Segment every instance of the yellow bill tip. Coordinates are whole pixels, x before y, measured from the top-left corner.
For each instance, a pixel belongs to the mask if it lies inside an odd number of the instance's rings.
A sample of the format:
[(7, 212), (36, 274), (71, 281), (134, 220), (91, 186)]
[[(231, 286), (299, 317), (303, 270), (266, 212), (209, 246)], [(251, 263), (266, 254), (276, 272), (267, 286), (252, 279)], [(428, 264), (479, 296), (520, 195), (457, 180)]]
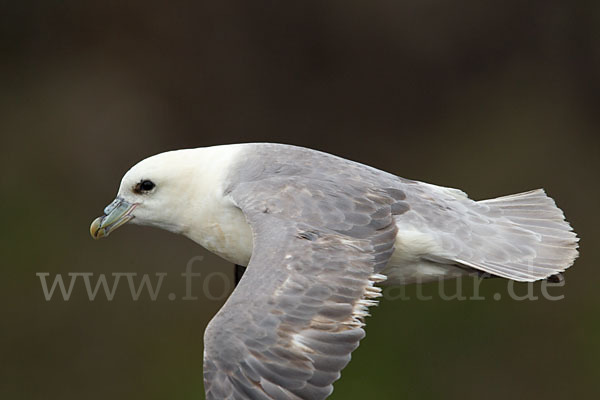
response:
[(105, 236), (105, 229), (101, 226), (103, 221), (104, 217), (97, 217), (92, 223), (90, 227), (90, 233), (93, 239), (97, 240)]

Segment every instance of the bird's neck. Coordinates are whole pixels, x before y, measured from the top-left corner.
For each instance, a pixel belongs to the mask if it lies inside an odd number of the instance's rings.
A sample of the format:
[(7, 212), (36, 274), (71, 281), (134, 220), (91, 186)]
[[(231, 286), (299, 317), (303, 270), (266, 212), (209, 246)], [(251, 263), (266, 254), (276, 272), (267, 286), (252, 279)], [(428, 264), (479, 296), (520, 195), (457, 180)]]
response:
[(198, 165), (194, 167), (194, 174), (193, 178), (196, 182), (194, 192), (189, 193), (183, 201), (188, 204), (182, 204), (181, 210), (186, 210), (178, 219), (178, 232), (186, 236), (222, 258), (240, 265), (247, 265), (252, 251), (252, 233), (243, 213), (225, 194), (228, 184), (228, 175), (236, 161), (242, 158), (243, 146), (237, 145), (227, 145), (195, 149)]

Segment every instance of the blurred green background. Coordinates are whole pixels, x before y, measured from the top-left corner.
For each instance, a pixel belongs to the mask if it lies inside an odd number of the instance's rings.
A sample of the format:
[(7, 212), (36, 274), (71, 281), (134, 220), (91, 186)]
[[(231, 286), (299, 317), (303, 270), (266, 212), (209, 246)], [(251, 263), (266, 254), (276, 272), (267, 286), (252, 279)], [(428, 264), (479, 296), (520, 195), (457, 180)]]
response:
[[(193, 267), (205, 277), (217, 271), (232, 272), (231, 267), (186, 239), (165, 232), (133, 226), (123, 227), (108, 240), (94, 242), (87, 231), (90, 223), (114, 197), (122, 174), (138, 160), (165, 150), (225, 143), (263, 141), (291, 143), (327, 151), (406, 177), (464, 189), (476, 200), (543, 187), (555, 199), (581, 237), (581, 257), (566, 275), (565, 286), (550, 292), (566, 296), (562, 301), (513, 301), (506, 296), (506, 284), (498, 280), (485, 281), (480, 288), (485, 301), (441, 301), (436, 283), (422, 289), (435, 297), (429, 301), (414, 300), (415, 287), (406, 288), (411, 300), (384, 301), (368, 321), (367, 335), (335, 387), (332, 399), (529, 399), (599, 398), (600, 322), (598, 218), (600, 153), (600, 1), (454, 1), (429, 0), (265, 2), (261, 1), (192, 1), (172, 3), (151, 0), (142, 2), (36, 1), (0, 2), (0, 183), (2, 215), (0, 393), (1, 399), (202, 399), (202, 337), (205, 326), (224, 301), (202, 297), (202, 277), (193, 283), (198, 301), (184, 301), (181, 274), (192, 257), (202, 255), (205, 260)], [(69, 301), (44, 299), (37, 272), (60, 273), (169, 272), (156, 302), (144, 294), (134, 302), (124, 285), (110, 302), (101, 294), (90, 302), (80, 280)], [(230, 284), (213, 280), (215, 294)]]

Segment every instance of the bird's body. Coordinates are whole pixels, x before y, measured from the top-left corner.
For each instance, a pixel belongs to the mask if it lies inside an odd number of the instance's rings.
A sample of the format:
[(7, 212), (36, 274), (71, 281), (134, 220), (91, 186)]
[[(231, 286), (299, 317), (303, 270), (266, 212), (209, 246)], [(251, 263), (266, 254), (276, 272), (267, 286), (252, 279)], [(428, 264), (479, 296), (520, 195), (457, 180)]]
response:
[[(476, 202), (459, 190), (404, 179), (367, 166), (324, 153), (298, 147), (273, 144), (236, 144), (174, 151), (160, 154), (142, 161), (132, 169), (133, 176), (149, 164), (178, 165), (178, 169), (190, 171), (179, 176), (180, 181), (193, 180), (202, 183), (196, 188), (190, 185), (179, 193), (197, 191), (180, 198), (181, 204), (174, 205), (168, 224), (157, 224), (161, 228), (183, 234), (212, 252), (235, 264), (247, 266), (253, 251), (252, 231), (244, 214), (230, 194), (232, 188), (247, 181), (269, 183), (275, 179), (286, 183), (276, 195), (294, 197), (296, 188), (292, 185), (298, 181), (307, 186), (311, 183), (322, 185), (321, 194), (334, 196), (354, 190), (351, 184), (378, 191), (384, 191), (399, 196), (401, 212), (394, 214), (394, 222), (397, 227), (393, 253), (386, 268), (387, 284), (396, 284), (431, 281), (446, 276), (453, 277), (471, 271), (471, 265), (482, 261), (462, 255), (465, 251), (458, 243), (475, 251), (476, 247), (493, 249), (502, 252), (496, 257), (506, 257), (496, 262), (511, 261), (510, 257), (520, 258), (528, 256), (523, 267), (534, 267), (534, 247), (538, 239), (535, 229), (529, 231), (521, 225), (511, 238), (509, 229), (503, 230), (501, 223), (514, 229), (518, 226), (499, 209), (494, 210), (494, 202)], [(528, 214), (548, 216), (549, 220), (531, 220), (530, 227), (558, 226), (565, 238), (557, 238), (570, 243), (575, 235), (568, 230), (562, 214), (542, 191), (532, 191), (513, 199), (512, 207), (533, 207), (520, 211), (518, 218), (528, 218)], [(568, 252), (545, 272), (532, 276), (516, 276), (506, 271), (507, 278), (522, 280), (534, 280), (562, 271), (564, 265), (569, 265), (576, 254), (575, 250)], [(278, 198), (264, 199), (266, 207)], [(510, 210), (510, 196), (506, 203)], [(501, 244), (499, 250), (494, 242)]]
[(454, 277), (474, 271), (521, 281), (543, 279), (569, 268), (577, 255), (577, 240), (561, 212), (541, 190), (484, 201), (473, 201), (459, 190), (409, 180), (354, 162), (305, 148), (273, 144), (238, 144), (163, 153), (141, 161), (124, 176), (115, 205), (107, 208), (107, 216), (94, 222), (91, 234), (100, 238), (125, 221), (156, 226), (184, 235), (231, 262), (249, 267), (247, 273), (223, 308), (210, 323), (205, 335), (205, 383), (208, 399), (325, 399), (363, 334), (362, 319), (380, 292), (375, 283), (400, 284)]

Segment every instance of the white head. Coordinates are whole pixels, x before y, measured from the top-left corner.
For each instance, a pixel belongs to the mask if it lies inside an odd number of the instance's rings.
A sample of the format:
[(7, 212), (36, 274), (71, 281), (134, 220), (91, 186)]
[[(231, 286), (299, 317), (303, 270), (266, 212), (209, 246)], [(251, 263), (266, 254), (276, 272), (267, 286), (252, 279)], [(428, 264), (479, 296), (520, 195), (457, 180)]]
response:
[(203, 148), (173, 151), (159, 154), (143, 160), (131, 168), (122, 179), (116, 199), (104, 210), (105, 215), (98, 218), (91, 225), (90, 231), (95, 240), (104, 237), (120, 226), (129, 221), (136, 224), (154, 226), (175, 232), (183, 232), (186, 228), (185, 213), (182, 212), (185, 204), (195, 203), (192, 199), (202, 198), (202, 193), (197, 193), (203, 186), (195, 184), (204, 178)]
[(90, 228), (91, 235), (96, 239), (108, 236), (112, 231), (129, 221), (136, 224), (153, 226), (183, 234), (213, 252), (231, 261), (246, 266), (252, 252), (252, 233), (242, 212), (225, 193), (231, 166), (238, 160), (243, 160), (243, 155), (238, 154), (245, 145), (224, 145), (211, 147), (173, 151), (156, 155), (141, 161), (129, 170), (122, 179), (117, 197), (104, 211), (104, 215), (94, 220)]

